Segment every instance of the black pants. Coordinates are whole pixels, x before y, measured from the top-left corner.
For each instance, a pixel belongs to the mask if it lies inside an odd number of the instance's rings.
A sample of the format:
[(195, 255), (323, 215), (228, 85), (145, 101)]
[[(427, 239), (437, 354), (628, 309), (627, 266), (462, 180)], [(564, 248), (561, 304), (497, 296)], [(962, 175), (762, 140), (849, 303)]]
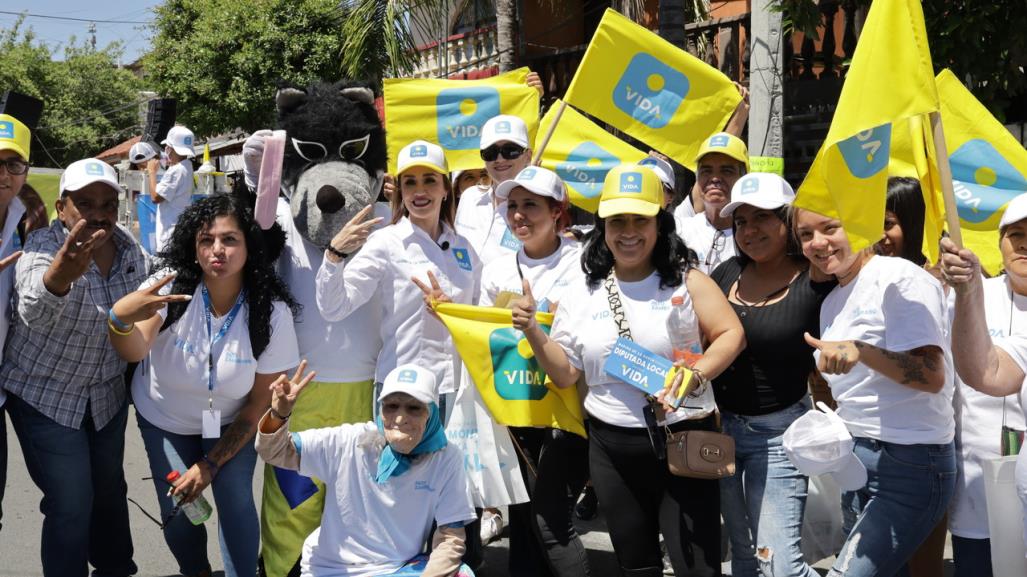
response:
[[(590, 424), (590, 466), (593, 485), (609, 529), (609, 534), (623, 575), (631, 577), (662, 577), (662, 556), (659, 546), (659, 536), (662, 531), (676, 575), (720, 576), (721, 555), (719, 493), (718, 481), (677, 477), (670, 474), (665, 460), (657, 459), (646, 428), (617, 427), (592, 418)], [(697, 429), (712, 430), (712, 419), (676, 423), (671, 430)]]
[(573, 524), (573, 507), (588, 477), (588, 442), (582, 437), (556, 429), (511, 427), (510, 431), (521, 450), (518, 455), (523, 476), (531, 499), (530, 503), (509, 506), (509, 532), (510, 539), (509, 566), (510, 576), (588, 577), (589, 570), (586, 552)]
[(6, 418), (4, 406), (0, 406), (0, 529), (2, 529), (2, 523), (3, 513), (2, 504), (5, 492), (8, 456), (8, 450), (6, 436)]

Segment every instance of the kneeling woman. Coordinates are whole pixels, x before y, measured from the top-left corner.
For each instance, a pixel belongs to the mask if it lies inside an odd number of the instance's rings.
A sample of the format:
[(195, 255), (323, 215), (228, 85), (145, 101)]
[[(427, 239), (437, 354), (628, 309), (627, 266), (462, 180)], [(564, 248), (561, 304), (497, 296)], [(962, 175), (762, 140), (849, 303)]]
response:
[[(219, 514), (219, 534), (226, 576), (255, 574), (260, 530), (251, 485), (257, 457), (252, 445), (257, 422), (269, 402), (268, 386), (299, 362), (291, 308), (296, 305), (272, 267), (285, 236), (277, 226), (264, 233), (254, 221), (250, 210), (233, 196), (212, 196), (190, 206), (182, 215), (161, 258), (162, 269), (137, 291), (123, 297), (111, 310), (109, 332), (113, 346), (126, 361), (142, 361), (133, 378), (132, 394), (163, 517), (175, 507), (163, 479), (173, 469), (184, 473), (172, 493), (185, 502), (193, 501), (210, 484)], [(204, 525), (193, 526), (184, 515), (177, 515), (164, 530), (165, 539), (185, 576), (210, 575)]]
[(327, 491), (321, 526), (305, 540), (301, 562), (301, 576), (374, 576), (391, 574), (421, 552), (434, 522), (438, 525), (428, 563), (421, 575), (436, 577), (456, 575), (464, 549), (464, 525), (476, 518), (467, 487), (461, 450), (447, 444), (438, 409), (435, 376), (425, 368), (409, 364), (396, 367), (386, 376), (378, 401), (380, 405), (378, 421), (290, 433), (286, 424), (299, 393), (313, 377), (313, 372), (300, 379), (305, 366), (301, 366), (290, 382), (284, 376), (272, 385), (271, 409), (261, 418), (256, 444), (257, 451), (267, 463), (322, 479)]

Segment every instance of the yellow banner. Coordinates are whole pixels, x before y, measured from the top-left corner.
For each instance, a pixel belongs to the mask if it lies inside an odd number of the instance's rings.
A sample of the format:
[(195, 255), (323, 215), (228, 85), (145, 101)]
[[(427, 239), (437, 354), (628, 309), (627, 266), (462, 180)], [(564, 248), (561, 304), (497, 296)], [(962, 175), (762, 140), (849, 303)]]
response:
[[(555, 131), (543, 153), (542, 166), (556, 172), (567, 186), (571, 203), (590, 212), (596, 212), (604, 180), (610, 169), (622, 163), (635, 163), (646, 157), (645, 153), (619, 139), (571, 107), (566, 106)], [(561, 102), (557, 100), (542, 119), (539, 131), (540, 135), (546, 135)]]
[(842, 221), (853, 250), (858, 251), (875, 243), (882, 238), (889, 159), (894, 122), (938, 110), (938, 100), (920, 0), (877, 0), (872, 4), (852, 60), (827, 137), (797, 193), (795, 205)]
[[(557, 428), (586, 437), (582, 412), (576, 387), (560, 389), (548, 381), (522, 332), (512, 327), (512, 311), (505, 309), (446, 303), (436, 305), (435, 310), (451, 332), (456, 348), (490, 412), (498, 423), (510, 426), (541, 426)], [(545, 332), (549, 332), (553, 316), (549, 313), (537, 313), (537, 319)]]
[(416, 79), (384, 79), (385, 124), (389, 162), (389, 172), (395, 174), (396, 160), (402, 147), (414, 140), (421, 139), (438, 144), (445, 150), (450, 171), (478, 168), (483, 166), (479, 148), (481, 129), (486, 121), (497, 115), (506, 114), (518, 116), (526, 122), (529, 132), (529, 141), (533, 141), (538, 124), (539, 108), (539, 93), (525, 83), (529, 68), (522, 68), (494, 77), (476, 80)]
[(929, 115), (918, 115), (894, 123), (888, 171), (889, 176), (902, 176), (915, 178), (920, 181), (925, 208), (922, 247), (923, 253), (932, 264), (937, 262), (939, 255), (939, 242), (946, 227), (944, 202), (940, 175), (938, 171), (933, 137)]
[(692, 170), (696, 168), (695, 157), (703, 140), (724, 127), (741, 98), (738, 91), (724, 74), (611, 9), (607, 9), (565, 96), (567, 102), (642, 141)]
[(1027, 151), (1016, 139), (960, 82), (950, 70), (943, 70), (936, 78), (937, 88), (941, 103), (942, 118), (952, 174), (956, 203), (966, 247), (974, 251), (981, 259), (986, 270), (993, 275), (1001, 271), (1001, 256), (998, 249), (998, 223), (1009, 201), (1027, 191)]

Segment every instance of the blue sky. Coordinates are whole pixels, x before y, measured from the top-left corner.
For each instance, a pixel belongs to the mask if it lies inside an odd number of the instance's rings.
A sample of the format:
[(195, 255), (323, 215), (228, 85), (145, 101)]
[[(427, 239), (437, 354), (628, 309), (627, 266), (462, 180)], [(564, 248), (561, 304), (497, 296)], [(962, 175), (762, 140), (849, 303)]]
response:
[[(137, 21), (151, 21), (153, 16), (152, 8), (162, 2), (154, 0), (39, 0), (32, 1), (20, 0), (4, 0), (0, 5), (0, 10), (7, 12), (27, 12), (31, 14), (102, 20)], [(121, 41), (124, 48), (123, 62), (128, 63), (139, 57), (148, 49), (150, 42), (150, 31), (145, 25), (96, 22), (97, 47), (103, 47), (113, 41)], [(23, 25), (32, 27), (38, 39), (52, 48), (59, 59), (64, 51), (58, 47), (66, 45), (73, 34), (79, 44), (89, 38), (89, 22), (85, 22), (28, 17)], [(19, 17), (11, 14), (0, 14), (0, 28), (8, 29)]]

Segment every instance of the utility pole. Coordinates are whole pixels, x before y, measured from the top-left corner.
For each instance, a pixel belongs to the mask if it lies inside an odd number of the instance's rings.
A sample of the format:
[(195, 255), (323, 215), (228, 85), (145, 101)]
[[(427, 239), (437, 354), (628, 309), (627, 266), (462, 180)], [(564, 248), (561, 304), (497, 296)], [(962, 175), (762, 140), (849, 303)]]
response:
[(749, 85), (750, 95), (750, 109), (748, 135), (748, 141), (751, 171), (774, 172), (783, 176), (784, 163), (783, 128), (784, 113), (783, 106), (783, 41), (781, 12), (769, 10), (770, 0), (753, 0), (751, 18), (750, 77)]
[(88, 32), (90, 35), (90, 43), (93, 51), (97, 50), (96, 49), (96, 26), (94, 22), (90, 22), (88, 26)]

